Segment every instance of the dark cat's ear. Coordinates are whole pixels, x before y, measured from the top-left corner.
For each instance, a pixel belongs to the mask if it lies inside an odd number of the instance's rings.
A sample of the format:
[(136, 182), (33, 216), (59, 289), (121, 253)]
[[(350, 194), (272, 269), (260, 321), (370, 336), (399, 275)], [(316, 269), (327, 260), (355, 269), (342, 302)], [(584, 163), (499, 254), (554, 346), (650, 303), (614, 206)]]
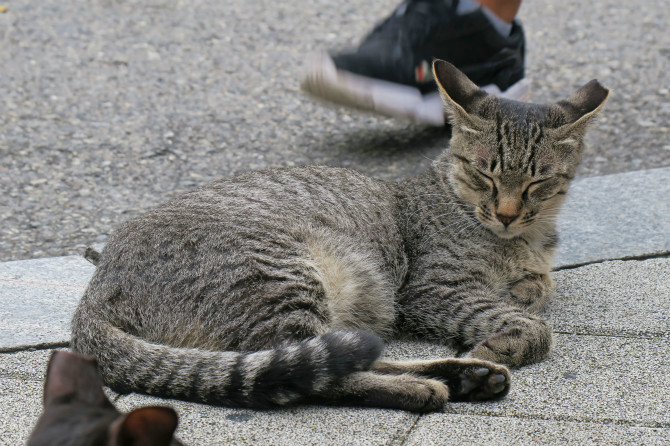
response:
[(433, 73), (437, 83), (442, 98), (453, 125), (457, 124), (461, 125), (478, 127), (481, 123), (481, 119), (473, 115), (473, 110), (476, 103), (488, 94), (482, 90), (465, 75), (452, 64), (443, 60), (436, 59), (433, 63)]
[(588, 125), (599, 111), (604, 105), (609, 95), (610, 90), (602, 86), (595, 78), (576, 91), (568, 100), (561, 101), (557, 104), (561, 109), (568, 122), (557, 130), (564, 137), (574, 136), (582, 138)]
[(44, 388), (44, 405), (57, 398), (69, 395), (73, 395), (76, 400), (95, 406), (101, 407), (112, 406), (102, 390), (102, 381), (97, 372), (96, 361), (78, 354), (62, 351), (53, 351), (47, 369), (47, 376)]
[(121, 446), (168, 446), (171, 444), (180, 444), (172, 439), (178, 423), (178, 417), (176, 413), (172, 408), (159, 406), (150, 406), (136, 409), (114, 422), (110, 428), (110, 444)]

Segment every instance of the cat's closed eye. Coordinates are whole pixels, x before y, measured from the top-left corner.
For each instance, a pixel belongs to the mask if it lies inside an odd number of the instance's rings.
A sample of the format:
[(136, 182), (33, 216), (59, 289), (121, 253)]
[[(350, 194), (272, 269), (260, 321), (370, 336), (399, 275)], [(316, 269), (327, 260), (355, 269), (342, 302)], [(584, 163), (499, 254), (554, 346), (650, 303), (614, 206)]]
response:
[(485, 191), (491, 191), (494, 196), (497, 194), (497, 188), (494, 179), (490, 176), (484, 173), (478, 169), (473, 169), (472, 171), (474, 176), (479, 179), (480, 183), (482, 180), (486, 185)]
[(537, 192), (540, 188), (540, 186), (544, 184), (546, 187), (546, 183), (551, 179), (549, 178), (544, 178), (546, 179), (542, 179), (531, 182), (525, 189), (523, 193), (523, 196), (524, 200), (528, 199), (529, 195)]
[[(476, 192), (490, 192), (495, 196), (497, 193), (497, 187), (494, 178), (475, 165), (477, 164), (464, 157), (457, 155), (453, 156), (462, 163), (463, 170), (466, 174), (467, 178), (462, 177), (458, 177), (467, 187)], [(485, 165), (488, 164), (484, 161), (480, 164)]]

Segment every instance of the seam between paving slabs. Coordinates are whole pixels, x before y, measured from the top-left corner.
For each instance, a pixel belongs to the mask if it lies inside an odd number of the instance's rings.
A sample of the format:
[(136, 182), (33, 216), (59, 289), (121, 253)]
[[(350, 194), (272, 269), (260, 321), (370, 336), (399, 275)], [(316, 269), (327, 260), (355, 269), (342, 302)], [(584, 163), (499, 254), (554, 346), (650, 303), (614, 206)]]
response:
[[(464, 413), (456, 411), (451, 411), (447, 409), (441, 413), (446, 414), (479, 417), (504, 418), (510, 418), (522, 420), (547, 421), (564, 421), (578, 423), (588, 423), (602, 425), (612, 425), (651, 429), (670, 429), (670, 422), (665, 423), (659, 422), (645, 422), (633, 421), (625, 419), (610, 418), (594, 419), (586, 417), (574, 417), (562, 415), (550, 416), (535, 416), (515, 414), (480, 414)], [(422, 415), (418, 415), (415, 419), (412, 425), (405, 435), (398, 439), (399, 442), (394, 441), (390, 444), (401, 446), (406, 445), (409, 438), (416, 426)]]
[(70, 344), (70, 340), (64, 341), (49, 343), (32, 344), (19, 346), (7, 347), (0, 347), (0, 354), (7, 353), (15, 353), (24, 351), (31, 352), (40, 350), (44, 350), (60, 348), (69, 348)]
[(599, 264), (612, 261), (639, 261), (655, 259), (660, 258), (670, 258), (670, 251), (664, 251), (664, 252), (653, 254), (638, 255), (609, 258), (578, 263), (565, 265), (553, 268), (553, 271), (556, 272), (566, 270), (575, 269), (581, 267), (595, 264)]
[(408, 428), (404, 435), (402, 435), (391, 443), (391, 444), (401, 446), (405, 445), (407, 441), (419, 420), (421, 419), (422, 415), (416, 415), (409, 429)]
[(638, 339), (651, 340), (666, 340), (670, 337), (670, 333), (646, 333), (642, 334), (626, 333), (601, 333), (585, 331), (571, 331), (553, 330), (553, 334), (577, 335), (582, 336), (606, 337), (611, 338)]
[(502, 418), (512, 418), (524, 420), (551, 421), (564, 421), (580, 423), (588, 423), (606, 425), (623, 425), (631, 427), (637, 427), (657, 429), (670, 429), (670, 422), (654, 422), (634, 421), (625, 419), (613, 418), (608, 417), (599, 419), (594, 419), (587, 417), (576, 417), (564, 415), (546, 416), (539, 415), (539, 416), (512, 414), (476, 414), (445, 410), (444, 413), (456, 415)]

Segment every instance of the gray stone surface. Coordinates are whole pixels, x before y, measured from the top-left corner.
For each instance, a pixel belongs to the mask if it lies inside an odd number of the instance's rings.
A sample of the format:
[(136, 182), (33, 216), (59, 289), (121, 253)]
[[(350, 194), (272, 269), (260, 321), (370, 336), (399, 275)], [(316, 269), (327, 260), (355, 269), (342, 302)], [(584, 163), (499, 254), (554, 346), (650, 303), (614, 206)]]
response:
[[(381, 445), (400, 444), (409, 432), (418, 416), (407, 412), (375, 409), (315, 407), (308, 406), (272, 411), (256, 411), (240, 409), (216, 408), (182, 402), (169, 401), (181, 417), (177, 436), (192, 445), (236, 444), (255, 445), (267, 444), (288, 446), (313, 444), (362, 445)], [(144, 405), (166, 404), (165, 400), (143, 396), (134, 395), (127, 397), (123, 397), (117, 402), (117, 406), (125, 411)]]
[(0, 351), (24, 346), (67, 342), (69, 338), (69, 325), (73, 311), (94, 269), (92, 265), (79, 256), (26, 260), (0, 263), (0, 320), (4, 321), (0, 327)]
[(51, 354), (51, 349), (37, 350), (25, 349), (27, 350), (8, 353), (0, 353), (0, 377), (16, 379), (39, 380), (43, 380), (46, 375), (46, 366)]
[[(117, 400), (117, 407), (126, 411), (142, 405), (173, 405), (180, 415), (179, 436), (189, 444), (471, 444), (497, 437), (491, 444), (554, 444), (562, 438), (573, 438), (568, 444), (580, 444), (581, 439), (591, 439), (589, 444), (608, 444), (617, 431), (620, 437), (619, 444), (662, 444), (670, 431), (670, 392), (666, 373), (670, 366), (670, 344), (669, 340), (558, 334), (553, 354), (549, 360), (513, 372), (513, 389), (506, 399), (498, 402), (473, 404), (459, 403), (447, 405), (444, 412), (421, 417), (403, 412), (377, 409), (305, 407), (274, 411), (255, 411), (214, 407), (137, 395), (124, 396)], [(0, 432), (4, 429), (9, 439), (25, 439), (40, 412), (42, 386), (40, 369), (45, 370), (48, 354), (44, 351), (0, 354), (0, 403), (5, 410), (0, 418)], [(393, 342), (388, 356), (394, 358), (430, 358), (450, 354), (444, 347), (420, 342)]]
[(660, 168), (651, 170), (579, 179), (571, 186), (568, 198), (559, 218), (559, 231), (561, 238), (556, 262), (557, 266), (581, 264), (598, 260), (670, 253), (670, 168)]
[[(42, 409), (42, 391), (43, 383), (37, 380), (13, 379), (0, 376), (0, 445), (8, 446), (24, 445)], [(4, 360), (4, 355), (0, 353), (0, 361)]]
[(500, 401), (480, 404), (455, 403), (445, 406), (445, 423), (451, 413), (475, 415), (500, 416), (606, 423), (616, 423), (640, 426), (670, 428), (670, 382), (667, 372), (670, 368), (670, 341), (666, 339), (653, 339), (562, 334), (555, 334), (552, 356), (541, 363), (524, 367), (513, 372), (513, 387), (508, 397)]
[[(263, 412), (212, 407), (135, 395), (122, 397), (116, 402), (123, 411), (145, 404), (171, 404), (180, 414), (179, 436), (190, 444), (443, 444), (665, 444), (670, 428), (670, 388), (666, 373), (670, 368), (670, 346), (668, 321), (670, 317), (668, 270), (670, 259), (607, 262), (556, 272), (558, 295), (548, 311), (556, 331), (554, 352), (549, 360), (513, 372), (513, 390), (505, 400), (493, 403), (448, 405), (444, 412), (421, 417), (402, 412), (373, 409), (302, 407), (287, 410)], [(50, 351), (42, 350), (0, 354), (0, 404), (4, 408), (0, 423), (0, 444), (18, 444), (25, 440), (41, 409), (42, 381)], [(63, 271), (63, 263), (76, 266), (84, 272), (90, 271), (90, 266), (70, 257), (40, 261), (10, 262), (3, 270), (3, 280), (24, 280), (40, 289), (53, 281), (57, 284), (82, 283), (84, 276), (78, 273), (55, 274), (51, 269)], [(387, 346), (385, 356), (392, 359), (451, 357), (455, 353), (447, 347), (424, 342), (394, 341)], [(13, 289), (2, 282), (3, 295), (11, 295)], [(28, 276), (20, 267), (37, 270)], [(635, 300), (626, 297), (637, 292)], [(30, 300), (22, 300), (23, 305), (30, 305)]]
[[(35, 2), (8, 0), (8, 11), (0, 16), (2, 63), (0, 117), (0, 216), (4, 228), (0, 243), (0, 261), (81, 253), (86, 244), (105, 240), (113, 227), (126, 218), (214, 178), (249, 169), (315, 163), (351, 167), (368, 174), (395, 180), (423, 169), (447, 143), (447, 135), (439, 129), (428, 129), (340, 108), (329, 108), (300, 94), (298, 84), (306, 53), (355, 43), (398, 4), (399, 0), (329, 2), (324, 0), (284, 1), (131, 0), (122, 2), (98, 0), (42, 0)], [(527, 76), (533, 83), (533, 100), (555, 102), (595, 76), (612, 90), (611, 98), (588, 136), (589, 146), (578, 174), (585, 176), (670, 166), (670, 91), (666, 77), (670, 67), (670, 34), (666, 29), (670, 16), (667, 0), (603, 0), (599, 2), (537, 0), (524, 1), (520, 13), (527, 35)]]
[(664, 29), (669, 20), (668, 0), (633, 1), (603, 0), (588, 3), (578, 0), (557, 1), (523, 1), (520, 16), (525, 26), (528, 46), (527, 75), (533, 82), (533, 99), (543, 101), (559, 99), (561, 92), (584, 83), (584, 77), (597, 79), (612, 90), (610, 98), (587, 140), (591, 143), (585, 152), (580, 174), (589, 176), (657, 167), (670, 166), (670, 91), (667, 78), (667, 66), (670, 62), (670, 34)]
[(569, 333), (621, 336), (670, 338), (670, 257), (640, 261), (612, 261), (555, 272), (556, 294), (549, 305), (548, 314), (554, 330)]
[(643, 445), (648, 446), (667, 446), (670, 435), (670, 428), (653, 428), (610, 423), (606, 424), (557, 420), (527, 419), (503, 416), (495, 417), (449, 414), (447, 417), (442, 414), (432, 414), (421, 417), (413, 429), (411, 434), (403, 444), (409, 446), (479, 446), (483, 445), (496, 446), (528, 446), (541, 444), (548, 445), (575, 446), (600, 446), (604, 445), (617, 446)]
[[(178, 410), (181, 420), (179, 435), (190, 444), (298, 444), (451, 444), (500, 444), (664, 444), (670, 429), (670, 386), (667, 377), (670, 358), (670, 258), (602, 262), (555, 272), (557, 293), (548, 310), (548, 317), (556, 331), (554, 352), (549, 360), (513, 372), (513, 390), (504, 401), (479, 404), (450, 404), (443, 412), (421, 417), (403, 412), (374, 409), (306, 407), (264, 412), (212, 407), (135, 395), (120, 397), (117, 402), (122, 411), (148, 404), (171, 404)], [(0, 263), (0, 292), (2, 319), (8, 322), (0, 328), (0, 345), (3, 349), (68, 340), (70, 316), (94, 268), (80, 257), (72, 256)], [(25, 440), (40, 411), (42, 386), (49, 350), (31, 351), (27, 346), (21, 352), (0, 354), (0, 403), (5, 409), (0, 420), (0, 444), (17, 444)], [(386, 347), (385, 356), (391, 359), (425, 359), (452, 356), (456, 353), (448, 347), (419, 341), (393, 341)], [(588, 195), (593, 188), (577, 190), (576, 197)]]

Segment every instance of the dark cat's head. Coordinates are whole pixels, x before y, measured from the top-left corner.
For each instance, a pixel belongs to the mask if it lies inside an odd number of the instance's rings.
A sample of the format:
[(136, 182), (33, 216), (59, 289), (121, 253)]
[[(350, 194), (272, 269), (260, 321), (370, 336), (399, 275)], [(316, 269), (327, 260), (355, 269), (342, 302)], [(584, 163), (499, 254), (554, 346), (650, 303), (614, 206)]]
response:
[(448, 179), (459, 196), (469, 204), (480, 222), (499, 237), (506, 238), (543, 233), (543, 229), (553, 224), (582, 155), (584, 134), (589, 123), (607, 99), (609, 92), (594, 79), (576, 91), (569, 99), (550, 105), (541, 105), (505, 100), (485, 93), (449, 62), (436, 60), (433, 66), (434, 74), (449, 115), (453, 130), (449, 151), (445, 153)]
[(133, 445), (137, 446), (182, 445), (172, 437), (178, 424), (177, 416), (173, 409), (159, 406), (139, 408), (127, 414), (121, 414), (106, 397), (102, 388), (102, 382), (98, 375), (95, 361), (77, 354), (61, 351), (54, 351), (49, 362), (44, 389), (44, 409), (28, 441), (28, 446), (51, 445), (91, 446), (96, 445)]

